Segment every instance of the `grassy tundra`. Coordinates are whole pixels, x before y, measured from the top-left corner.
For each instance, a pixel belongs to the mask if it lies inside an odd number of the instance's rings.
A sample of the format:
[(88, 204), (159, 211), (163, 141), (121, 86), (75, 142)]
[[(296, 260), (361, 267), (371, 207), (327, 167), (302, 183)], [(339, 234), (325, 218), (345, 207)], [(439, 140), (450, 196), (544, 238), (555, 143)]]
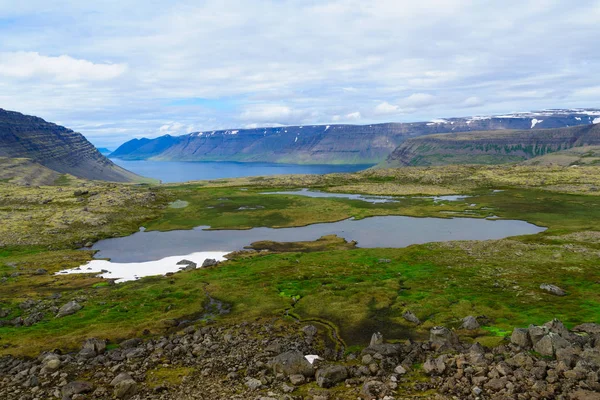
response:
[[(463, 317), (473, 315), (486, 322), (480, 330), (461, 333), (490, 344), (501, 341), (512, 327), (544, 322), (556, 316), (569, 325), (600, 320), (599, 267), (600, 168), (591, 166), (574, 168), (529, 166), (449, 166), (365, 171), (361, 173), (318, 176), (287, 176), (196, 182), (178, 185), (128, 185), (97, 183), (61, 177), (55, 186), (22, 186), (0, 181), (0, 311), (4, 322), (31, 315), (33, 309), (43, 310), (42, 320), (30, 326), (0, 326), (0, 354), (33, 355), (43, 349), (78, 347), (83, 339), (94, 336), (117, 340), (134, 336), (162, 334), (183, 319), (201, 315), (208, 295), (231, 305), (231, 313), (218, 318), (225, 321), (278, 318), (322, 321), (336, 329), (348, 346), (364, 345), (373, 330), (380, 330), (389, 338), (421, 337), (430, 327), (440, 324), (458, 328)], [(188, 229), (204, 224), (216, 229), (245, 229), (258, 226), (285, 227), (377, 215), (498, 217), (523, 220), (549, 228), (543, 233), (500, 240), (433, 243), (398, 249), (361, 249), (334, 237), (303, 243), (257, 243), (254, 248), (271, 251), (237, 254), (217, 268), (199, 269), (166, 277), (151, 277), (116, 285), (88, 274), (57, 276), (56, 271), (79, 266), (92, 259), (92, 252), (77, 248), (100, 239), (131, 234), (143, 225), (150, 230)], [(266, 191), (304, 187), (327, 191), (408, 196), (397, 203), (372, 204), (356, 200), (261, 194)], [(84, 306), (78, 313), (55, 319), (53, 310), (75, 298)], [(470, 194), (465, 201), (436, 203), (418, 195)], [(556, 284), (567, 291), (567, 296), (557, 297), (540, 290), (541, 283)], [(423, 323), (417, 327), (401, 316), (410, 309)], [(37, 304), (32, 308), (22, 307), (29, 298)], [(186, 207), (168, 207), (176, 199)], [(265, 208), (239, 209), (259, 205)]]

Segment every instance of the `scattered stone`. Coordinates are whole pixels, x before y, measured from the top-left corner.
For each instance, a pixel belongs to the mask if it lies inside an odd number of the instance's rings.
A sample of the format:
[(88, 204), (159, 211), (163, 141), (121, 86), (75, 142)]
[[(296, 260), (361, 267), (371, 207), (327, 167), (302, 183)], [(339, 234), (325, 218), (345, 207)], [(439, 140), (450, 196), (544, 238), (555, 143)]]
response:
[(442, 350), (451, 349), (455, 347), (459, 344), (458, 338), (456, 334), (445, 327), (439, 326), (435, 326), (430, 331), (430, 341), (433, 348), (437, 350)]
[(79, 395), (77, 394), (87, 393), (91, 392), (94, 388), (92, 384), (88, 382), (84, 381), (74, 381), (67, 384), (63, 387), (61, 391), (62, 397), (67, 399), (71, 399), (73, 395)]
[(567, 294), (564, 290), (557, 286), (550, 284), (540, 284), (540, 289), (544, 290), (551, 294), (558, 296), (564, 296)]
[(202, 268), (212, 267), (218, 265), (218, 261), (214, 259), (205, 259), (202, 265)]
[(275, 374), (282, 373), (287, 376), (300, 374), (306, 377), (314, 376), (314, 368), (304, 356), (302, 352), (296, 351), (290, 351), (281, 354), (272, 359), (270, 364)]
[(348, 372), (347, 368), (341, 365), (329, 365), (318, 369), (315, 376), (317, 385), (323, 388), (329, 388), (334, 386), (338, 383), (344, 381), (348, 376)]
[(532, 344), (531, 340), (529, 336), (529, 332), (528, 329), (520, 328), (515, 328), (511, 336), (511, 343), (512, 343), (524, 349), (531, 348)]
[(476, 330), (480, 328), (480, 325), (477, 320), (474, 316), (468, 316), (464, 318), (463, 318), (462, 322), (461, 329), (470, 330)]
[(387, 388), (385, 384), (379, 381), (367, 381), (362, 387), (360, 393), (360, 397), (364, 400), (375, 400), (380, 399), (384, 397), (389, 393), (389, 389)]
[(304, 375), (300, 374), (293, 374), (289, 376), (290, 383), (291, 383), (296, 386), (298, 386), (304, 384), (306, 381), (306, 379)]
[(420, 319), (412, 312), (413, 311), (407, 310), (402, 315), (403, 318), (408, 321), (417, 325), (421, 324), (421, 323)]
[(62, 317), (74, 314), (83, 308), (80, 304), (75, 301), (70, 301), (61, 307), (58, 312), (56, 316), (56, 318), (62, 318)]
[(370, 346), (380, 345), (383, 344), (383, 335), (379, 332), (375, 332), (377, 333), (373, 333), (373, 334), (370, 341)]
[(249, 389), (253, 391), (257, 390), (262, 386), (262, 382), (260, 380), (253, 378), (248, 378), (245, 383), (245, 384)]

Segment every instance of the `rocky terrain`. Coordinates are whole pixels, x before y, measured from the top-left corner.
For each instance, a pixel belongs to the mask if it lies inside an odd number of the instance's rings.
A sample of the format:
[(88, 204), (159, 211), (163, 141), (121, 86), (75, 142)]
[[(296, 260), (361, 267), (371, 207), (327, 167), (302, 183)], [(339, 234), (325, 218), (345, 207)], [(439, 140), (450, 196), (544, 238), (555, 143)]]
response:
[[(7, 356), (0, 359), (0, 394), (7, 399), (225, 399), (319, 399), (402, 399), (406, 398), (465, 399), (573, 399), (588, 400), (600, 398), (600, 324), (583, 324), (570, 331), (558, 320), (524, 329), (515, 329), (502, 345), (492, 348), (460, 340), (455, 331), (442, 327), (432, 327), (428, 341), (418, 342), (385, 343), (381, 334), (374, 333), (369, 345), (361, 350), (345, 351), (327, 335), (326, 329), (309, 324), (280, 321), (245, 322), (233, 325), (213, 326), (209, 325), (189, 326), (180, 332), (144, 340), (137, 338), (123, 340), (117, 346), (97, 338), (86, 339), (78, 351), (64, 354), (59, 350), (43, 353), (33, 359), (23, 359)], [(464, 319), (462, 330), (477, 329), (477, 318), (470, 316)]]
[(104, 156), (82, 135), (64, 127), (47, 122), (40, 118), (0, 109), (0, 157), (15, 158), (25, 158), (61, 174), (69, 174), (79, 178), (120, 182), (129, 182), (136, 181), (142, 178), (118, 166)]
[(484, 131), (435, 135), (430, 135), (411, 139), (406, 141), (391, 153), (382, 166), (387, 167), (412, 166), (429, 166), (453, 164), (497, 164), (511, 162), (518, 162), (560, 151), (580, 147), (600, 144), (600, 124), (589, 124), (582, 126), (565, 128), (543, 129), (533, 132), (529, 130), (511, 130), (488, 132)]
[(406, 140), (418, 136), (441, 133), (517, 129), (523, 129), (537, 131), (544, 128), (560, 128), (570, 126), (592, 124), (600, 115), (600, 110), (551, 110), (550, 111), (483, 117), (453, 118), (413, 123), (392, 123), (365, 125), (314, 125), (198, 132), (176, 137), (167, 135), (154, 139), (134, 139), (124, 144), (112, 153), (111, 157), (125, 159), (144, 159), (190, 161), (226, 161), (331, 164), (374, 164), (383, 161), (395, 148)]

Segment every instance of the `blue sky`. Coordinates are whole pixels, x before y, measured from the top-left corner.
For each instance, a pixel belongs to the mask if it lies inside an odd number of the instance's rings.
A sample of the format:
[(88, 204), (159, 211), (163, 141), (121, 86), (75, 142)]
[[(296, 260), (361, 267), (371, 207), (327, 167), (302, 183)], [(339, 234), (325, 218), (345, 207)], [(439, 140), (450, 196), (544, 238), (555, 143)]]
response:
[(134, 137), (148, 137), (217, 129), (300, 124), (399, 122), (566, 107), (600, 107), (600, 54), (597, 41), (600, 36), (600, 1), (518, 0), (491, 1), (443, 0), (402, 1), (398, 0), (284, 0), (156, 1), (105, 0), (100, 2), (27, 0), (19, 2), (0, 0), (0, 108), (36, 115), (81, 132), (95, 144), (113, 148)]

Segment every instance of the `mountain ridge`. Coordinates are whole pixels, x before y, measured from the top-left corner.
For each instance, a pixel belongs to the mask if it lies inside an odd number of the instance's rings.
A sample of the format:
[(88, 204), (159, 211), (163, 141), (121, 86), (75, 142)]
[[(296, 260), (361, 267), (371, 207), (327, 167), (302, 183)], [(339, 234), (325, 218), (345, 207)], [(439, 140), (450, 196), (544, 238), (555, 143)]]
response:
[(195, 132), (179, 136), (166, 135), (153, 139), (144, 138), (130, 140), (111, 153), (110, 157), (128, 160), (189, 161), (227, 161), (311, 164), (376, 164), (382, 161), (406, 140), (419, 136), (452, 132), (487, 131), (492, 130), (497, 131), (517, 129), (541, 130), (545, 128), (559, 128), (577, 125), (589, 125), (600, 119), (600, 109), (558, 109), (526, 113), (520, 113), (492, 116), (438, 119), (430, 121), (403, 123), (387, 123), (363, 125), (334, 124), (330, 125), (306, 125), (244, 129), (233, 129)]
[(378, 166), (382, 167), (421, 166), (433, 166), (453, 164), (495, 164), (513, 162), (521, 162), (552, 153), (579, 147), (600, 145), (600, 123), (571, 127), (548, 129), (541, 129), (537, 131), (525, 130), (485, 131), (454, 133), (424, 136), (407, 140), (389, 155), (387, 159)]
[(79, 178), (95, 180), (102, 180), (118, 182), (132, 182), (145, 179), (118, 166), (99, 152), (83, 135), (65, 127), (46, 121), (39, 117), (27, 115), (18, 112), (5, 110), (0, 108), (0, 156), (13, 159), (24, 158), (28, 159), (35, 163), (61, 174), (69, 174)]

